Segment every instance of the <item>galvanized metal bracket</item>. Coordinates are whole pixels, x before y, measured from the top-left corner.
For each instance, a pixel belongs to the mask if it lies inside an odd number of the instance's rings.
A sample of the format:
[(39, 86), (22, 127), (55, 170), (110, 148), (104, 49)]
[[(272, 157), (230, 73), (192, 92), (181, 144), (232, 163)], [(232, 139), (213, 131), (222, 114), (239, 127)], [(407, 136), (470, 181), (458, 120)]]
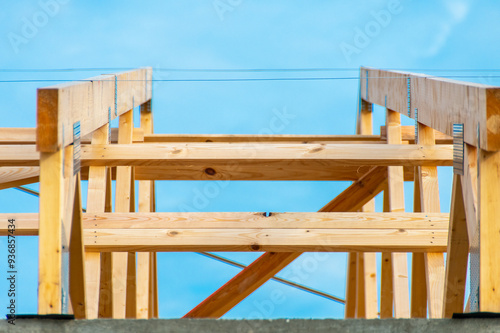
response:
[(464, 175), (464, 123), (457, 123), (453, 125), (453, 171), (455, 174)]
[(81, 163), (80, 159), (81, 155), (81, 141), (80, 132), (81, 134), (80, 127), (80, 121), (78, 121), (73, 124), (73, 174), (75, 175), (79, 172), (80, 172), (81, 167)]

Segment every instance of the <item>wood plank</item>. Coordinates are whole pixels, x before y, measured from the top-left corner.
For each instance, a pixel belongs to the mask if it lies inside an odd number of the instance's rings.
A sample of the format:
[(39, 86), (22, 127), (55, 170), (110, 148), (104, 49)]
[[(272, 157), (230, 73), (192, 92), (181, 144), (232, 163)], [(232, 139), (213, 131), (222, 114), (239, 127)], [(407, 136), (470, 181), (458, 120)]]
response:
[[(481, 84), (453, 80), (418, 74), (396, 71), (388, 71), (362, 67), (360, 75), (361, 98), (369, 102), (384, 106), (387, 95), (387, 107), (402, 114), (407, 114), (408, 108), (407, 81), (410, 77), (411, 93), (411, 117), (414, 118), (414, 110), (418, 107), (418, 121), (452, 137), (452, 123), (464, 123), (464, 141), (477, 147), (477, 124), (480, 124), (481, 144), (482, 148), (493, 151), (500, 149), (500, 131), (497, 130), (500, 117), (500, 88)], [(368, 83), (365, 77), (368, 73)]]
[[(240, 212), (219, 212), (215, 213), (199, 212), (139, 213), (83, 213), (83, 225), (85, 230), (126, 229), (141, 231), (148, 229), (154, 230), (163, 229), (237, 229), (243, 226), (258, 229), (322, 229), (329, 228), (350, 230), (371, 228), (386, 230), (401, 229), (397, 232), (404, 232), (408, 230), (424, 230), (439, 231), (448, 230), (449, 213), (369, 213), (347, 212), (286, 213)], [(7, 235), (9, 225), (6, 221), (10, 218), (16, 218), (16, 232), (18, 236), (38, 235), (38, 213), (22, 213), (18, 214), (2, 213), (0, 217), (0, 236)]]
[[(36, 145), (36, 128), (1, 128), (0, 135), (0, 145), (8, 144), (9, 145), (20, 145), (24, 144), (31, 145)], [(139, 128), (135, 128), (133, 134), (133, 142), (144, 142), (144, 133), (143, 129)], [(111, 128), (111, 136), (110, 143), (118, 143), (118, 128)], [(81, 138), (81, 144), (91, 144), (93, 132), (91, 132)]]
[(500, 156), (499, 152), (491, 153), (480, 149), (479, 154), (480, 158), (479, 163), (480, 172), (479, 173), (479, 198), (478, 202), (480, 234), (480, 272), (479, 295), (479, 310), (482, 312), (486, 311), (493, 312), (500, 312), (500, 264), (500, 229)]
[(476, 237), (476, 233), (479, 232), (479, 228), (477, 218), (477, 200), (478, 196), (477, 165), (477, 148), (466, 144), (464, 146), (464, 175), (462, 178), (462, 184), (467, 225), (468, 237), (471, 242)]
[[(299, 162), (305, 165), (303, 169), (314, 166), (321, 166), (325, 168), (339, 166), (418, 166), (422, 165), (431, 166), (452, 166), (452, 145), (431, 146), (411, 145), (353, 145), (331, 144), (322, 145), (310, 144), (277, 144), (271, 143), (254, 145), (250, 144), (232, 144), (206, 143), (202, 144), (192, 143), (184, 144), (151, 144), (145, 145), (129, 144), (107, 145), (81, 145), (82, 166), (165, 166), (174, 163), (187, 163), (206, 167), (213, 163), (227, 163), (231, 162), (233, 167), (248, 163), (272, 163), (278, 167)], [(39, 162), (39, 155), (31, 145), (0, 145), (0, 166), (37, 166)]]
[(38, 314), (58, 314), (62, 313), (61, 295), (62, 281), (61, 270), (62, 272), (62, 260), (61, 256), (62, 246), (62, 222), (64, 209), (63, 182), (63, 151), (61, 150), (54, 153), (42, 153), (40, 157), (40, 204), (39, 259), (38, 310)]
[[(101, 254), (97, 252), (88, 252), (85, 254), (86, 276), (87, 319), (94, 319), (98, 318), (99, 303), (99, 299), (101, 267)], [(106, 193), (107, 167), (103, 166), (93, 166), (89, 168), (87, 203), (87, 213), (101, 213), (105, 212)], [(104, 144), (109, 142), (109, 124), (107, 124), (93, 132), (92, 139), (92, 143), (97, 144)]]
[(466, 285), (466, 280), (469, 250), (469, 242), (467, 230), (466, 218), (463, 195), (461, 176), (456, 173), (453, 178), (453, 187), (450, 212), (450, 223), (448, 237), (449, 237), (446, 264), (446, 270), (444, 294), (443, 318), (451, 318), (454, 313), (462, 313), (464, 308), (464, 301)]
[(323, 143), (334, 142), (357, 142), (362, 141), (367, 143), (371, 142), (375, 143), (381, 141), (380, 136), (378, 135), (284, 135), (276, 134), (272, 135), (250, 134), (144, 134), (144, 141), (150, 143), (186, 142), (207, 142), (232, 143), (257, 142), (261, 143), (270, 142), (287, 142), (291, 143), (295, 142), (300, 143), (325, 142)]
[[(392, 274), (394, 316), (397, 318), (407, 318), (410, 316), (409, 307), (409, 301), (407, 255), (404, 253), (391, 253), (392, 269)], [(403, 168), (396, 166), (388, 166), (388, 210), (391, 212), (404, 212), (404, 183)], [(386, 115), (387, 138), (388, 145), (401, 145), (401, 127), (400, 114), (387, 108)]]
[(356, 317), (357, 285), (357, 253), (353, 252), (348, 253), (347, 262), (348, 263), (347, 268), (346, 287), (345, 302), (346, 300), (344, 312), (345, 319), (351, 319)]
[[(424, 255), (421, 253), (412, 253), (412, 267), (411, 290), (411, 318), (427, 318), (427, 287)], [(415, 168), (414, 187), (414, 212), (422, 212), (421, 201), (421, 188), (419, 180), (419, 172), (417, 167)]]
[[(381, 260), (381, 276), (380, 317), (381, 319), (392, 318), (393, 316), (393, 298), (393, 286), (392, 257), (391, 253), (382, 253)], [(390, 208), (388, 188), (387, 187), (384, 189), (383, 202), (383, 212), (390, 212)]]
[[(82, 145), (82, 165), (105, 165), (116, 166), (120, 165), (137, 166), (158, 166), (167, 165), (173, 162), (197, 164), (207, 166), (214, 162), (230, 162), (240, 164), (251, 162), (281, 163), (282, 167), (294, 161), (298, 161), (309, 167), (309, 163), (320, 163), (323, 167), (352, 165), (407, 166), (427, 165), (429, 166), (452, 165), (452, 146), (447, 145), (433, 146), (390, 144), (386, 145), (352, 145), (330, 144), (325, 145), (305, 144), (277, 144), (271, 143), (255, 145), (249, 144), (230, 144), (206, 143), (202, 144), (192, 143), (185, 144), (115, 145)], [(4, 165), (9, 163), (8, 157), (1, 159)], [(0, 146), (0, 153), (3, 147), (10, 146)]]
[[(378, 317), (377, 277), (376, 276), (377, 269), (376, 262), (376, 253), (358, 253), (358, 267), (363, 267), (357, 271), (359, 271), (358, 280), (358, 285), (362, 283), (362, 294), (359, 286), (358, 289), (359, 293), (358, 298), (359, 302), (358, 307), (363, 307), (364, 317), (370, 319)], [(359, 130), (356, 134), (365, 135), (372, 135), (373, 133), (372, 105), (362, 101), (362, 106), (359, 119)], [(375, 200), (372, 199), (363, 205), (361, 211), (366, 212), (375, 212)], [(377, 190), (379, 193), (385, 186), (385, 181)], [(379, 168), (384, 171), (384, 177), (385, 179), (387, 170), (384, 168)], [(362, 200), (357, 201), (362, 203)]]
[(87, 312), (85, 269), (85, 258), (83, 236), (82, 213), (80, 179), (79, 173), (75, 178), (75, 191), (73, 209), (73, 213), (70, 242), (69, 247), (70, 251), (69, 270), (69, 286), (70, 298), (74, 315), (76, 319), (85, 319), (88, 317)]
[[(429, 318), (441, 318), (443, 313), (443, 305), (444, 285), (445, 276), (444, 259), (443, 253), (426, 253), (424, 256), (426, 275), (428, 310)], [(418, 168), (420, 188), (420, 199), (422, 211), (432, 213), (440, 212), (440, 206), (437, 168), (432, 166), (423, 166)], [(418, 136), (419, 144), (431, 145), (435, 142), (434, 129), (419, 123), (418, 126)]]
[[(152, 302), (149, 301), (152, 291), (150, 290), (153, 278), (151, 274), (156, 275), (156, 271), (152, 272), (151, 262), (156, 260), (156, 253), (140, 252), (137, 255), (137, 287), (136, 306), (137, 304), (136, 318), (141, 319), (149, 319), (149, 307)], [(139, 212), (151, 212), (153, 208), (152, 200), (154, 199), (154, 193), (152, 193), (153, 185), (153, 181), (138, 181), (139, 193), (138, 204)], [(151, 101), (149, 101), (141, 106), (140, 114), (141, 128), (144, 133), (152, 134), (153, 128), (151, 106)]]
[(44, 152), (53, 152), (73, 142), (72, 129), (75, 122), (80, 121), (80, 128), (82, 137), (90, 133), (109, 122), (109, 117), (113, 119), (123, 114), (134, 107), (142, 104), (151, 99), (151, 90), (152, 68), (143, 68), (111, 75), (104, 75), (77, 82), (65, 83), (37, 89), (37, 150)]
[(423, 229), (380, 229), (370, 228), (369, 224), (363, 229), (338, 229), (334, 228), (308, 229), (302, 228), (298, 229), (256, 228), (252, 226), (233, 228), (209, 228), (195, 229), (191, 228), (159, 229), (127, 229), (119, 228), (97, 229), (85, 229), (85, 244), (88, 251), (116, 252), (121, 251), (137, 252), (146, 251), (243, 251), (304, 252), (333, 252), (352, 251), (375, 252), (381, 251), (390, 252), (445, 252), (447, 243), (447, 230)]
[(0, 190), (34, 183), (39, 182), (39, 167), (0, 167)]
[[(112, 318), (118, 319), (122, 319), (126, 317), (126, 307), (127, 299), (126, 295), (128, 279), (127, 273), (128, 271), (128, 253), (113, 253), (111, 272), (112, 280), (112, 293), (113, 303), (112, 301), (113, 311)], [(131, 166), (121, 166), (117, 168), (116, 184), (115, 212), (130, 212), (131, 193), (132, 171)], [(119, 136), (118, 140), (120, 144), (130, 143), (132, 139), (133, 125), (133, 109), (121, 115), (119, 119)]]
[[(409, 144), (415, 144), (415, 130), (414, 126), (401, 126), (401, 133), (403, 141), (408, 141)], [(435, 131), (435, 136), (436, 144), (452, 144), (453, 142), (452, 137), (438, 131)], [(387, 140), (386, 130), (386, 126), (380, 126), (380, 139), (383, 141)]]

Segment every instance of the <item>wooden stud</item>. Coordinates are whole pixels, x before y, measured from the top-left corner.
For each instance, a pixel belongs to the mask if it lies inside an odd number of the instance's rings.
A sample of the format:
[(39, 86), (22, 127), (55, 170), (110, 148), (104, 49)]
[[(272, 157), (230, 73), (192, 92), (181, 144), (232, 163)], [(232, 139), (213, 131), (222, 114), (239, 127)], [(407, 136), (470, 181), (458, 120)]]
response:
[[(391, 257), (392, 263), (392, 278), (394, 305), (394, 316), (397, 318), (406, 318), (410, 317), (409, 306), (408, 278), (407, 257), (406, 253), (392, 253)], [(388, 166), (388, 206), (390, 212), (404, 212), (404, 183), (403, 168), (395, 166)], [(387, 118), (386, 122), (387, 132), (387, 140), (388, 144), (401, 144), (400, 114), (394, 111), (387, 109)]]
[[(411, 318), (427, 318), (427, 287), (424, 255), (421, 253), (412, 253), (412, 267), (411, 290)], [(414, 187), (414, 212), (422, 212), (421, 201), (421, 191), (418, 168), (415, 168)]]
[[(443, 310), (444, 281), (445, 277), (444, 258), (443, 253), (426, 253), (424, 255), (426, 278), (428, 310), (430, 318), (442, 318)], [(420, 189), (420, 199), (422, 212), (430, 213), (440, 212), (439, 193), (437, 168), (434, 166), (422, 166), (418, 168)], [(419, 144), (428, 145), (432, 145), (435, 141), (434, 130), (420, 123), (418, 125), (418, 138)]]
[(69, 290), (73, 311), (76, 319), (86, 319), (88, 316), (87, 311), (85, 271), (85, 258), (83, 238), (82, 209), (81, 200), (80, 176), (78, 172), (75, 181), (75, 190), (72, 222), (70, 243), (69, 274)]
[(61, 252), (62, 242), (61, 238), (62, 232), (62, 223), (64, 207), (63, 192), (63, 151), (59, 150), (54, 153), (40, 153), (40, 220), (39, 243), (39, 272), (38, 295), (38, 314), (60, 314), (62, 310), (61, 297), (61, 293), (62, 281), (61, 277), (62, 263)]
[(479, 154), (480, 158), (479, 163), (479, 189), (480, 193), (478, 202), (480, 234), (480, 272), (479, 295), (479, 309), (482, 313), (486, 311), (493, 312), (500, 312), (500, 218), (500, 152), (488, 152), (480, 149)]
[[(130, 263), (128, 253), (119, 252), (112, 254), (111, 272), (112, 286), (112, 317), (116, 319), (121, 319), (126, 317), (127, 290), (128, 274), (128, 263)], [(130, 166), (119, 166), (116, 171), (117, 175), (116, 185), (115, 212), (130, 212), (131, 193), (132, 171)], [(133, 120), (133, 109), (121, 115), (119, 119), (119, 136), (118, 140), (119, 144), (124, 144), (132, 142)]]
[(449, 237), (448, 244), (444, 295), (443, 318), (451, 318), (454, 313), (461, 313), (464, 308), (465, 289), (469, 249), (469, 242), (467, 230), (466, 218), (463, 195), (461, 176), (456, 173), (453, 178), (453, 188), (450, 212), (450, 223), (448, 237)]
[[(98, 319), (100, 282), (101, 266), (101, 254), (98, 252), (87, 252), (85, 255), (86, 273), (87, 309), (87, 319)], [(100, 213), (105, 212), (106, 194), (106, 181), (107, 167), (103, 166), (94, 166), (89, 168), (88, 190), (87, 199), (87, 213)], [(104, 144), (108, 143), (109, 124), (107, 124), (93, 132), (92, 144)]]

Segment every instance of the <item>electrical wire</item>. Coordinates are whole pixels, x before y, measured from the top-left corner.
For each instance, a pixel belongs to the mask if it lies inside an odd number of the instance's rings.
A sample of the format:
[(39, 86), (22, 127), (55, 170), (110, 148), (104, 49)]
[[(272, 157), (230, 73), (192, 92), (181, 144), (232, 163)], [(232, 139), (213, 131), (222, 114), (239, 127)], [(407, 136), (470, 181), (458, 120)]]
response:
[[(215, 79), (211, 78), (207, 79), (158, 79), (146, 80), (142, 79), (136, 80), (117, 80), (121, 82), (142, 82), (146, 81), (151, 82), (234, 82), (257, 81), (309, 81), (332, 80), (360, 80), (359, 76), (355, 76), (351, 77), (292, 77), (288, 78), (284, 77), (278, 78), (225, 78)], [(16, 80), (0, 80), (0, 83), (29, 83), (52, 82), (83, 82), (106, 81), (115, 81), (113, 80), (78, 79), (71, 80), (69, 79), (20, 79)], [(486, 76), (482, 75), (449, 75), (437, 76), (429, 75), (430, 78), (500, 78), (500, 75), (490, 75)], [(368, 79), (404, 79), (401, 77), (368, 77)]]

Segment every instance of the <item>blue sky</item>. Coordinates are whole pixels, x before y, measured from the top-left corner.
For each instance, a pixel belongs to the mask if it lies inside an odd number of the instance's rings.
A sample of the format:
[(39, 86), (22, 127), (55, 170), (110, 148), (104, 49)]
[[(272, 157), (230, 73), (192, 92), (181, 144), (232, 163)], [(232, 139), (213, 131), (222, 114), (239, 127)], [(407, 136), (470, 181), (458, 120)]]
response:
[[(41, 0), (3, 3), (0, 12), (0, 67), (4, 69), (25, 68), (104, 68), (153, 66), (155, 79), (196, 78), (231, 78), (357, 76), (357, 71), (305, 73), (188, 73), (159, 70), (169, 68), (337, 68), (356, 69), (361, 65), (386, 68), (418, 69), (431, 74), (438, 73), (427, 69), (473, 69), (498, 68), (500, 4), (496, 1), (448, 0), (426, 1), (305, 1), (223, 0), (107, 1)], [(155, 133), (265, 133), (278, 111), (292, 115), (274, 134), (353, 134), (355, 129), (358, 80), (334, 80), (330, 81), (216, 82), (155, 82), (153, 96)], [(220, 188), (217, 195), (194, 209), (205, 211), (316, 211), (346, 187), (347, 182), (240, 182), (232, 181)], [(164, 318), (181, 317), (240, 270), (191, 253), (159, 253), (160, 316)], [(223, 318), (338, 318), (343, 316), (343, 307), (335, 303), (270, 281)], [(279, 274), (315, 288), (344, 297), (346, 254), (306, 254)], [(0, 83), (1, 108), (0, 127), (34, 127), (36, 123), (36, 88), (50, 83)], [(35, 236), (19, 240), (18, 247), (20, 263), (18, 313), (36, 313), (37, 245)], [(157, 211), (178, 211), (195, 200), (196, 194), (210, 186), (205, 182), (165, 182), (157, 184)], [(0, 191), (0, 212), (36, 212), (38, 203), (36, 198), (12, 189)], [(0, 73), (0, 80), (19, 79), (82, 79), (111, 71), (98, 70), (94, 72), (38, 73)], [(449, 211), (451, 169), (442, 169), (440, 187), (442, 211)], [(494, 72), (480, 72), (485, 76), (468, 80), (499, 85)], [(224, 255), (249, 264), (258, 254), (233, 253)], [(375, 108), (375, 132), (384, 121), (383, 108)], [(406, 184), (406, 210), (412, 211), (412, 184)], [(0, 306), (7, 302), (5, 279), (0, 278)], [(0, 259), (0, 270), (5, 271), (5, 260)], [(0, 248), (6, 248), (6, 241), (1, 238)], [(412, 121), (403, 118), (403, 124), (413, 125)], [(377, 208), (381, 210), (381, 201), (378, 197)]]

